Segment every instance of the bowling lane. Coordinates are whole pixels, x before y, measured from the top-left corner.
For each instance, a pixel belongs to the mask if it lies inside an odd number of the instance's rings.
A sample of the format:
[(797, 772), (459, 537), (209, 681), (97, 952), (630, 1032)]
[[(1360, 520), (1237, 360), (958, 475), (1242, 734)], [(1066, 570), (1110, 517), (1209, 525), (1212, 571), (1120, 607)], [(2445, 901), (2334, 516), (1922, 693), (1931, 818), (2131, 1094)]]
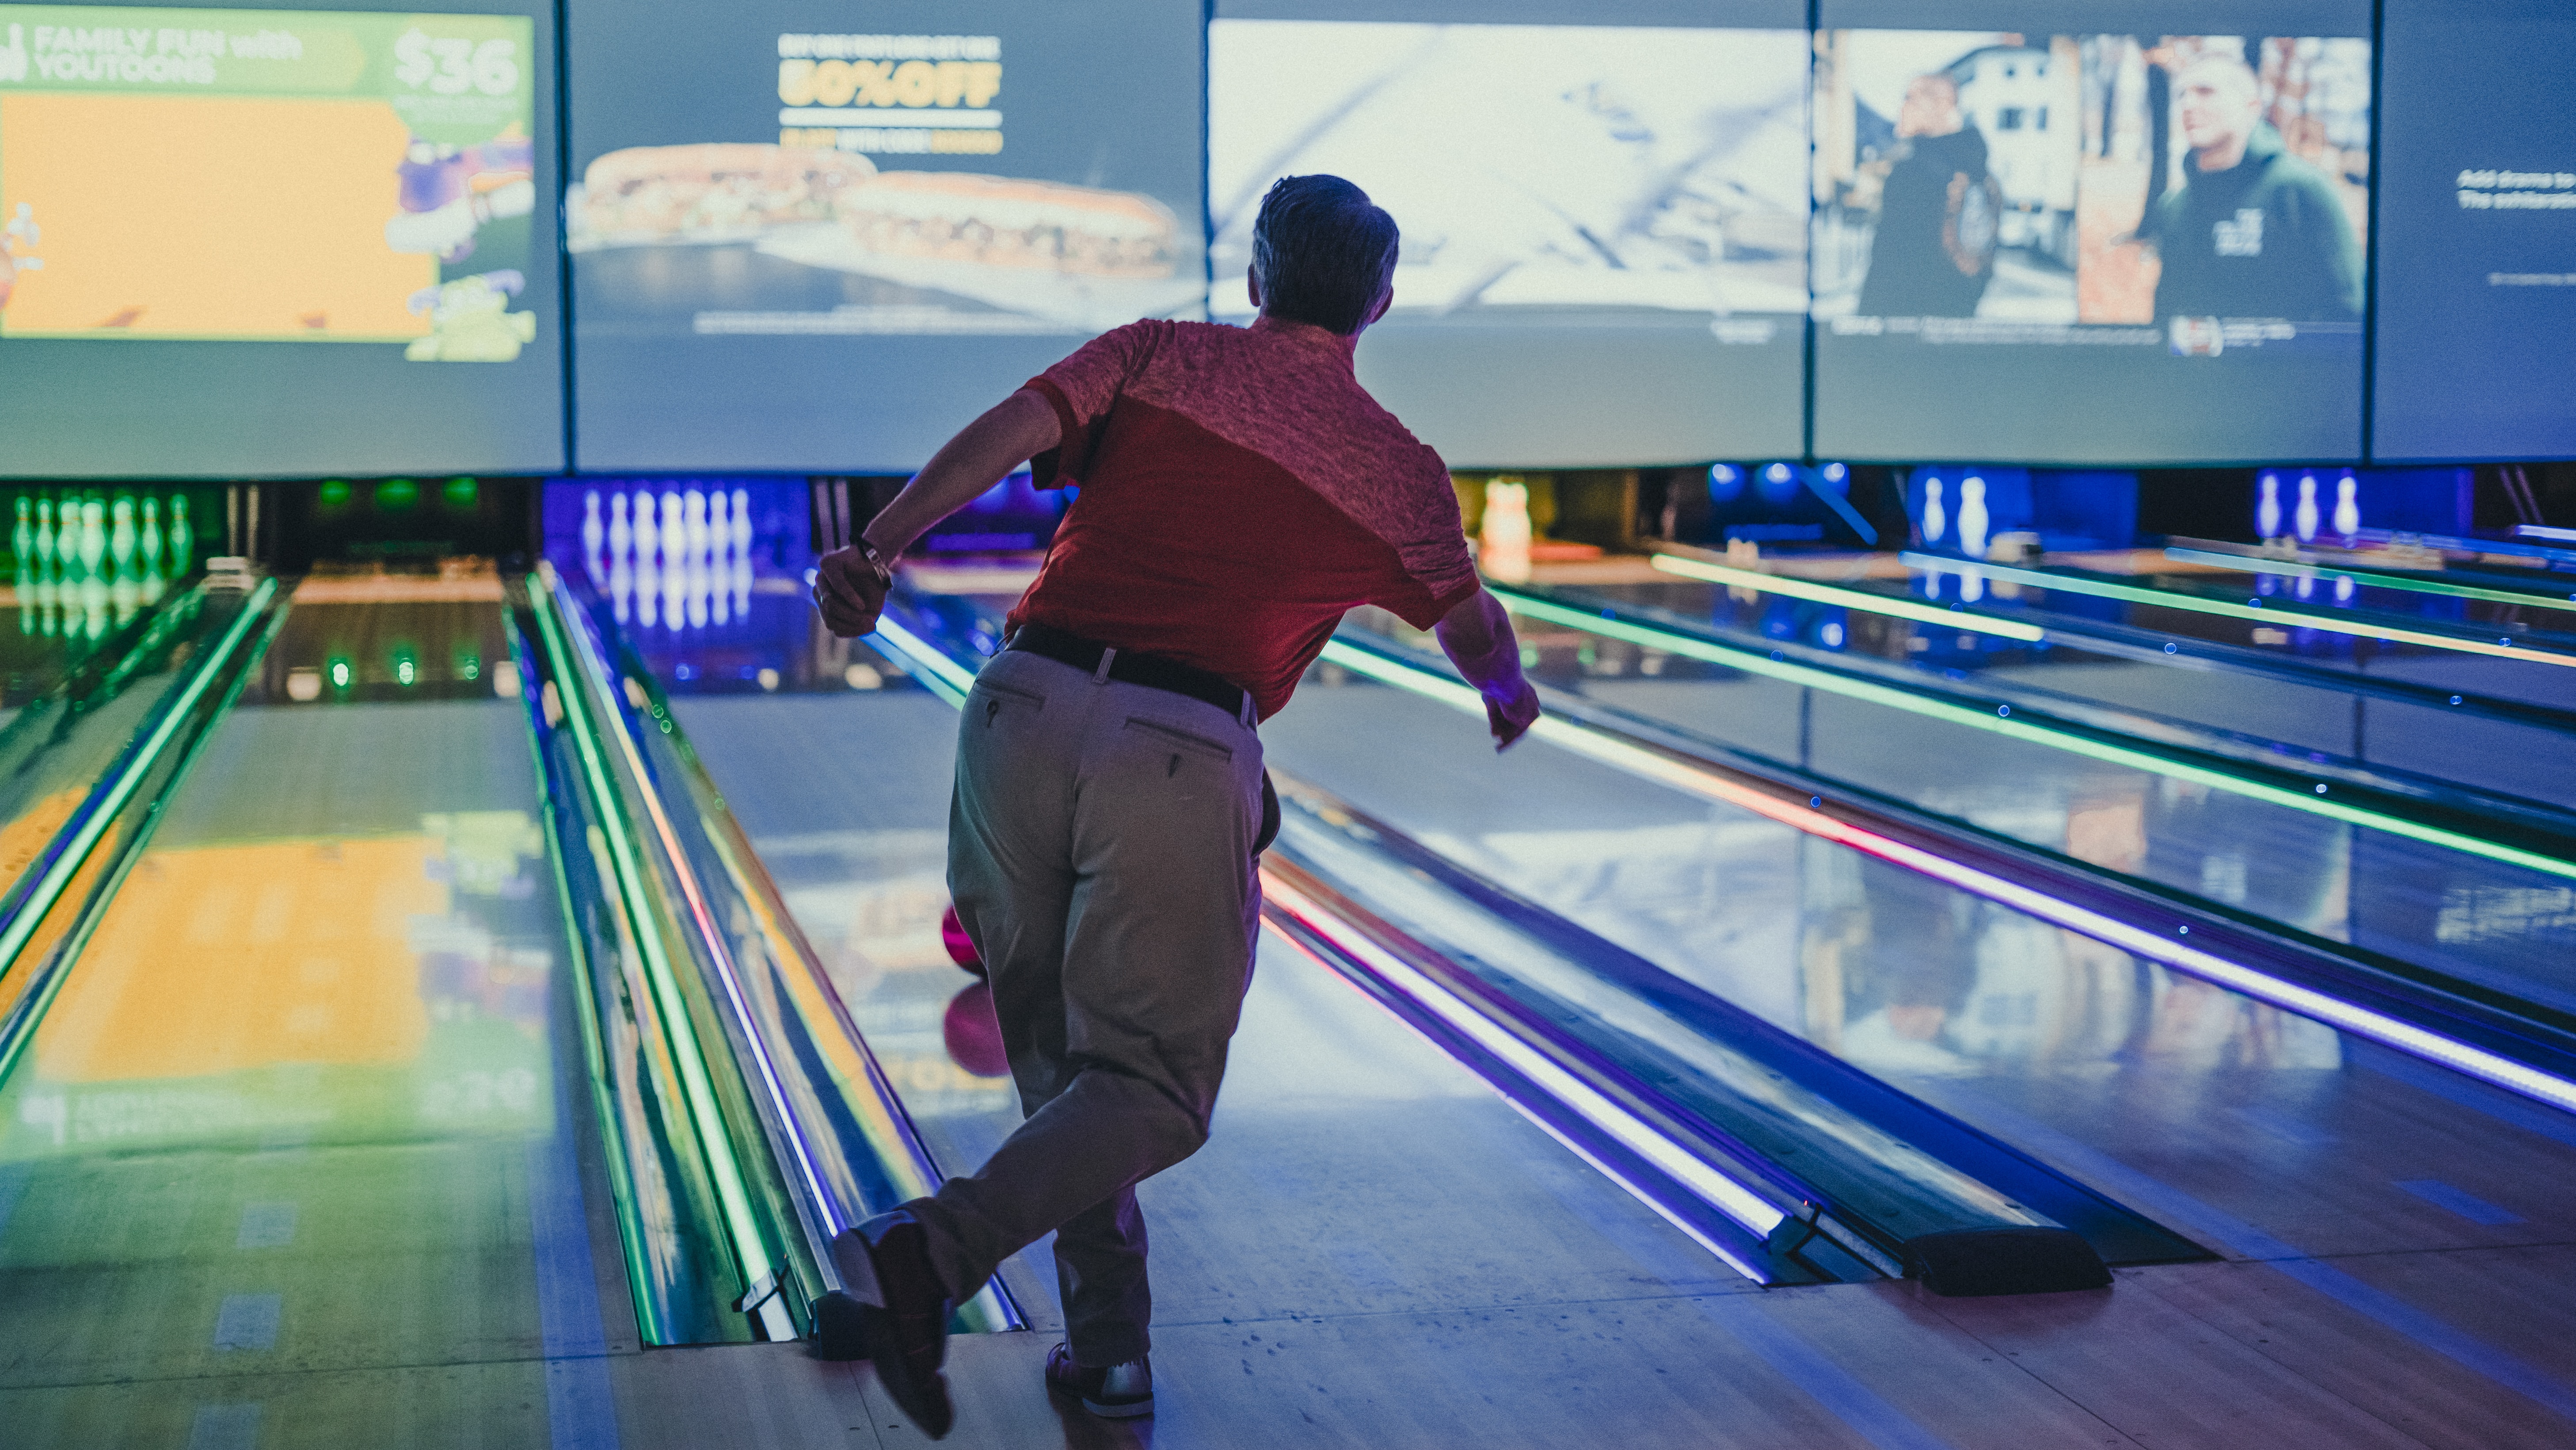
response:
[[(522, 705), (496, 691), (507, 655), (495, 585), (491, 602), (298, 606), (264, 669), (167, 802), (156, 834), (79, 949), (60, 991), (0, 1086), (0, 1388), (16, 1391), (11, 1418), (42, 1443), (46, 1425), (107, 1427), (93, 1443), (306, 1443), (372, 1396), (371, 1442), (544, 1444), (565, 1407), (606, 1410), (605, 1354), (637, 1343), (613, 1232), (595, 1238), (589, 1213), (604, 1191), (582, 1169), (586, 1098)], [(325, 688), (288, 685), (311, 669)]]
[[(1835, 620), (1799, 614), (1801, 629), (1774, 641), (1787, 664), (1822, 666), (1826, 674), (1787, 679), (1705, 662), (1537, 618), (1519, 621), (1540, 682), (1724, 749), (1740, 751), (2019, 841), (2397, 961), (2552, 1011), (2576, 1011), (2576, 884), (2566, 870), (2547, 870), (2408, 834), (2402, 815), (2385, 827), (2351, 823), (2286, 800), (2234, 791), (2190, 770), (2151, 769), (2051, 731), (1908, 708), (1845, 686), (1896, 678), (1870, 652), (1901, 643), (1912, 624), (1850, 614), (1848, 638), (1819, 633)], [(1372, 610), (1347, 625), (1433, 658), (1430, 638)], [(2490, 763), (2529, 778), (2548, 774), (2528, 752)], [(1850, 646), (1840, 659), (1820, 643)]]
[[(1140, 1189), (1156, 1240), (1156, 1325), (1171, 1328), (1286, 1318), (1520, 1312), (1551, 1304), (1626, 1302), (1745, 1290), (1754, 1287), (1518, 1116), (1465, 1069), (1422, 1042), (1330, 973), (1266, 934), (1210, 1146)], [(676, 694), (672, 708), (826, 963), (851, 1013), (946, 1172), (970, 1171), (1020, 1120), (1015, 1098), (992, 1044), (989, 999), (941, 946), (947, 806), (956, 712), (861, 649), (852, 656), (887, 682), (861, 691), (824, 676), (814, 692)], [(1061, 1326), (1051, 1261), (1042, 1243), (1004, 1266), (1005, 1282), (1041, 1329)], [(630, 632), (666, 682), (700, 655), (691, 642), (640, 629)]]
[[(2092, 705), (2219, 736), (2207, 745), (2225, 751), (2228, 735), (2565, 806), (2576, 805), (2576, 789), (2461, 758), (2460, 744), (2563, 739), (2576, 724), (2576, 603), (2519, 591), (2471, 590), (2481, 598), (2385, 586), (2320, 565), (2265, 563), (2259, 571), (2225, 567), (2205, 548), (2061, 556), (2027, 567), (1969, 563), (1923, 555), (1780, 556), (1759, 565), (1827, 591), (1809, 599), (1755, 591), (1763, 579), (1717, 557), (1674, 557), (1663, 567), (1723, 572), (1724, 578), (1680, 578), (1637, 561), (1567, 569), (1564, 590), (1577, 599), (1671, 611), (1679, 619), (1743, 636), (1878, 656), (1933, 678), (2016, 692), (2034, 704)], [(2044, 628), (2044, 641), (2011, 637), (2014, 626)], [(1871, 613), (1881, 599), (1913, 620)], [(1987, 619), (2004, 622), (2001, 633), (1976, 627)]]
[[(1381, 686), (1316, 680), (1265, 731), (1273, 762), (1675, 973), (1942, 1107), (2118, 1198), (2133, 1184), (2107, 1184), (2061, 1147), (2073, 1143), (2156, 1186), (2163, 1201), (2130, 1205), (2160, 1216), (2181, 1200), (2315, 1254), (2543, 1241), (2576, 1221), (2551, 1195), (2576, 1184), (2576, 1151), (2510, 1126), (2520, 1105), (2445, 1075), (2446, 1095), (2355, 1067), (2376, 1058), (2337, 1033), (1770, 821), (1698, 801), (1532, 742), (1490, 762), (1470, 718)], [(2512, 1222), (2472, 1223), (2403, 1185), (2446, 1182), (2483, 1202), (2509, 1204)]]

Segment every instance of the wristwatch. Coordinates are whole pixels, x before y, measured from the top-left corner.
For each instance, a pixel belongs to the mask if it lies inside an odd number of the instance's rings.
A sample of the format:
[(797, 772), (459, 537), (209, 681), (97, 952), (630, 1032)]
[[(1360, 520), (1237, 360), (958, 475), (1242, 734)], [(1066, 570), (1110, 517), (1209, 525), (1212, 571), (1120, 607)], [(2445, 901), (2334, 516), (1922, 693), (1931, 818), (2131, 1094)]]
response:
[(875, 573), (882, 585), (890, 589), (893, 583), (891, 562), (872, 544), (861, 536), (853, 540), (852, 546)]

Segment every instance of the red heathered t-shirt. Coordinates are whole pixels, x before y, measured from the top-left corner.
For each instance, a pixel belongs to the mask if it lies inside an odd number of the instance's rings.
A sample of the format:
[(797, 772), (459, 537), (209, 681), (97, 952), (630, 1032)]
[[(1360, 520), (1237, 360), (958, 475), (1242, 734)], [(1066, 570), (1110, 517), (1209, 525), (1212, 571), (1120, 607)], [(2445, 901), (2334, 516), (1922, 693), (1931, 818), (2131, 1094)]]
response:
[(1266, 320), (1250, 328), (1147, 319), (1101, 335), (1029, 383), (1056, 408), (1061, 444), (1033, 461), (1038, 486), (1079, 486), (1039, 575), (1012, 612), (1011, 625), (1033, 620), (1115, 648), (1157, 655), (1204, 669), (1249, 691), (1264, 719), (1280, 710), (1349, 607), (1374, 603), (1425, 629), (1479, 587), (1446, 466), (1358, 385), (1340, 339), (1319, 327)]

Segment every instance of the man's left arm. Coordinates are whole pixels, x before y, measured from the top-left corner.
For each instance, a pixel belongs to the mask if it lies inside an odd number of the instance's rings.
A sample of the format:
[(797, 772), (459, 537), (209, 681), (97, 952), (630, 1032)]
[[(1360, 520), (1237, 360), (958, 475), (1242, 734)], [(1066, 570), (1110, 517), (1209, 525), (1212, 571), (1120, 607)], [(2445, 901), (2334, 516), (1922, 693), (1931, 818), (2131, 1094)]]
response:
[(891, 583), (891, 563), (928, 529), (991, 488), (1020, 463), (1057, 446), (1062, 429), (1052, 404), (1036, 390), (1024, 387), (959, 431), (861, 533), (861, 543), (826, 554), (818, 565), (815, 598), (827, 626), (839, 637), (852, 638), (873, 631)]

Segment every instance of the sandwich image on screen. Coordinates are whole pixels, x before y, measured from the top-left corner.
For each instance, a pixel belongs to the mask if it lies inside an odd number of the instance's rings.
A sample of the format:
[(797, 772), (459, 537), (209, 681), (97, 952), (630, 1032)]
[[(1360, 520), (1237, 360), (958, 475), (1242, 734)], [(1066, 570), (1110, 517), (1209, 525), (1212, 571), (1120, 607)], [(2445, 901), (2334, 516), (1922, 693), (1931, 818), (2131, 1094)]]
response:
[(532, 23), (523, 17), (304, 11), (188, 10), (0, 5), (0, 338), (393, 344), (418, 362), (512, 362), (536, 336), (536, 317), (517, 302), (527, 284), (534, 191)]
[(1391, 320), (1399, 324), (1489, 317), (1606, 316), (1641, 310), (1708, 317), (1720, 341), (1765, 342), (1805, 305), (1805, 32), (1570, 25), (1488, 25), (1228, 19), (1211, 28), (1210, 194), (1215, 315), (1239, 320), (1253, 313), (1242, 287), (1260, 196), (1279, 175), (1328, 172), (1356, 181), (1403, 229)]
[[(1009, 136), (1002, 126), (1006, 73), (997, 36), (788, 36), (779, 41), (776, 141), (726, 141), (613, 149), (591, 160), (567, 199), (569, 248), (615, 270), (587, 292), (594, 312), (683, 322), (695, 334), (1090, 334), (1143, 317), (1197, 311), (1203, 291), (1196, 229), (1150, 195), (1008, 174)], [(905, 157), (989, 157), (994, 169), (912, 169)], [(617, 252), (661, 249), (619, 262)]]
[(2353, 333), (2361, 315), (2368, 210), (2369, 42), (2356, 38), (2012, 34), (1999, 32), (1848, 30), (1822, 32), (1817, 43), (1814, 309), (1840, 336), (1914, 333), (1944, 343), (2064, 341), (2076, 325), (2154, 327), (2175, 354), (2207, 357), (2228, 348)]

